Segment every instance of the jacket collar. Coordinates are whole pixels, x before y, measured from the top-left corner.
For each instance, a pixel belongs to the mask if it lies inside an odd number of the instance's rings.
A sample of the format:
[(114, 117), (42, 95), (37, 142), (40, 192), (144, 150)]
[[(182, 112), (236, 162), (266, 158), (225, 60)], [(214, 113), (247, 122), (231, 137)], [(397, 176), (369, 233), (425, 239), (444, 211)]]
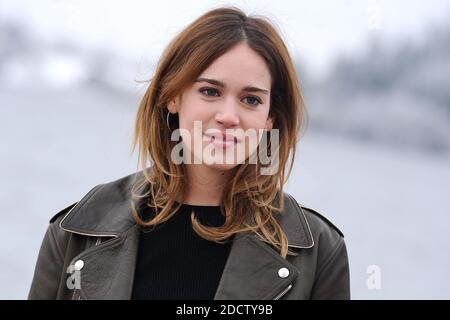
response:
[[(136, 223), (133, 218), (131, 212), (131, 189), (134, 182), (142, 177), (142, 171), (129, 175), (113, 182), (97, 186), (90, 191), (72, 208), (60, 222), (60, 227), (67, 231), (80, 234), (101, 237), (118, 237), (126, 231)], [(295, 200), (286, 191), (284, 194), (284, 209), (282, 213), (275, 216), (277, 220), (288, 239), (289, 246), (297, 248), (309, 248), (313, 246), (314, 242), (308, 222), (302, 210)], [(135, 207), (138, 209), (143, 206), (143, 202), (139, 201)]]
[[(79, 291), (80, 297), (84, 299), (130, 299), (132, 294), (135, 266), (138, 251), (139, 229), (131, 215), (130, 203), (131, 187), (135, 179), (135, 174), (111, 183), (95, 187), (67, 213), (60, 223), (61, 228), (70, 232), (96, 237), (105, 237), (114, 238), (81, 252), (71, 260), (70, 265), (81, 259), (84, 263), (81, 272), (81, 287)], [(290, 259), (283, 259), (278, 252), (253, 234), (242, 233), (235, 236), (223, 273), (214, 297), (215, 300), (230, 299), (252, 299), (257, 300), (276, 299), (285, 294), (292, 286), (299, 274), (298, 268), (292, 264)], [(287, 235), (290, 248), (311, 248), (314, 243), (309, 225), (302, 210), (291, 196), (285, 193), (285, 207), (278, 219), (280, 225)]]

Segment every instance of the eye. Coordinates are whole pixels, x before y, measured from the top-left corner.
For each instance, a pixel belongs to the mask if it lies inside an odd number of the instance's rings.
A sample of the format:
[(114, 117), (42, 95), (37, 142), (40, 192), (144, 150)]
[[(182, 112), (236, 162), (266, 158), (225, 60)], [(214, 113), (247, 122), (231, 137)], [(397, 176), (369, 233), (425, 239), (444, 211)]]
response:
[[(209, 87), (205, 87), (207, 88), (203, 88), (199, 89), (199, 92), (208, 97), (219, 97), (220, 95), (219, 91), (217, 89)], [(260, 104), (262, 104), (262, 102), (259, 98), (252, 96), (248, 96), (243, 99), (249, 99), (248, 102), (249, 105), (253, 106), (257, 106)]]
[[(262, 104), (261, 100), (257, 98), (252, 96), (249, 96), (244, 98), (245, 99), (251, 99), (249, 100), (254, 102), (253, 103), (249, 103), (250, 105), (255, 106), (259, 106), (257, 105)], [(255, 102), (257, 103), (254, 103)]]
[(217, 97), (218, 95), (216, 96), (202, 93), (205, 92), (211, 92), (209, 93), (213, 92), (218, 93), (218, 91), (214, 88), (203, 88), (199, 90), (199, 92), (209, 97)]

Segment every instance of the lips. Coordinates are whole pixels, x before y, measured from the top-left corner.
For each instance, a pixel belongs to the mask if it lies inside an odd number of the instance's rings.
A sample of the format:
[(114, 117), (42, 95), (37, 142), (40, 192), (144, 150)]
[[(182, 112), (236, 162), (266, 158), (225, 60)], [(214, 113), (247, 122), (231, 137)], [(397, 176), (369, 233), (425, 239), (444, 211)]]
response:
[(240, 141), (236, 136), (228, 134), (221, 132), (217, 132), (207, 136), (211, 138), (211, 141), (216, 141), (214, 140), (225, 142), (232, 142), (236, 143)]

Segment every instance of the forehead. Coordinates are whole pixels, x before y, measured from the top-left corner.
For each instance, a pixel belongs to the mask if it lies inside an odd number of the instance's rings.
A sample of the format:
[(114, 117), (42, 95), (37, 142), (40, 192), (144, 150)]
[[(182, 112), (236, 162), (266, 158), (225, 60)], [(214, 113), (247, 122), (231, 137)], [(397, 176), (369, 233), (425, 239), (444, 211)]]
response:
[(231, 87), (254, 86), (265, 89), (270, 90), (271, 80), (270, 72), (265, 60), (245, 43), (240, 43), (213, 61), (213, 63), (201, 73), (199, 77), (213, 78), (224, 82)]

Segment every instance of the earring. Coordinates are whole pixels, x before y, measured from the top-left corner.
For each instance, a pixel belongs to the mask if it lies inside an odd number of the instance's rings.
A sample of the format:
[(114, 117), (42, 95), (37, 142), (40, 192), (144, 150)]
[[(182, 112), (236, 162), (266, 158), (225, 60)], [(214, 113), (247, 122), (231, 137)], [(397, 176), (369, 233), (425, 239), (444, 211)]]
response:
[(170, 132), (171, 130), (169, 123), (169, 120), (170, 112), (168, 111), (166, 119), (167, 126), (169, 129)]
[(167, 126), (169, 129), (169, 131), (172, 131), (171, 127), (170, 129), (169, 121), (169, 117), (171, 113), (172, 112), (168, 111), (166, 119)]

